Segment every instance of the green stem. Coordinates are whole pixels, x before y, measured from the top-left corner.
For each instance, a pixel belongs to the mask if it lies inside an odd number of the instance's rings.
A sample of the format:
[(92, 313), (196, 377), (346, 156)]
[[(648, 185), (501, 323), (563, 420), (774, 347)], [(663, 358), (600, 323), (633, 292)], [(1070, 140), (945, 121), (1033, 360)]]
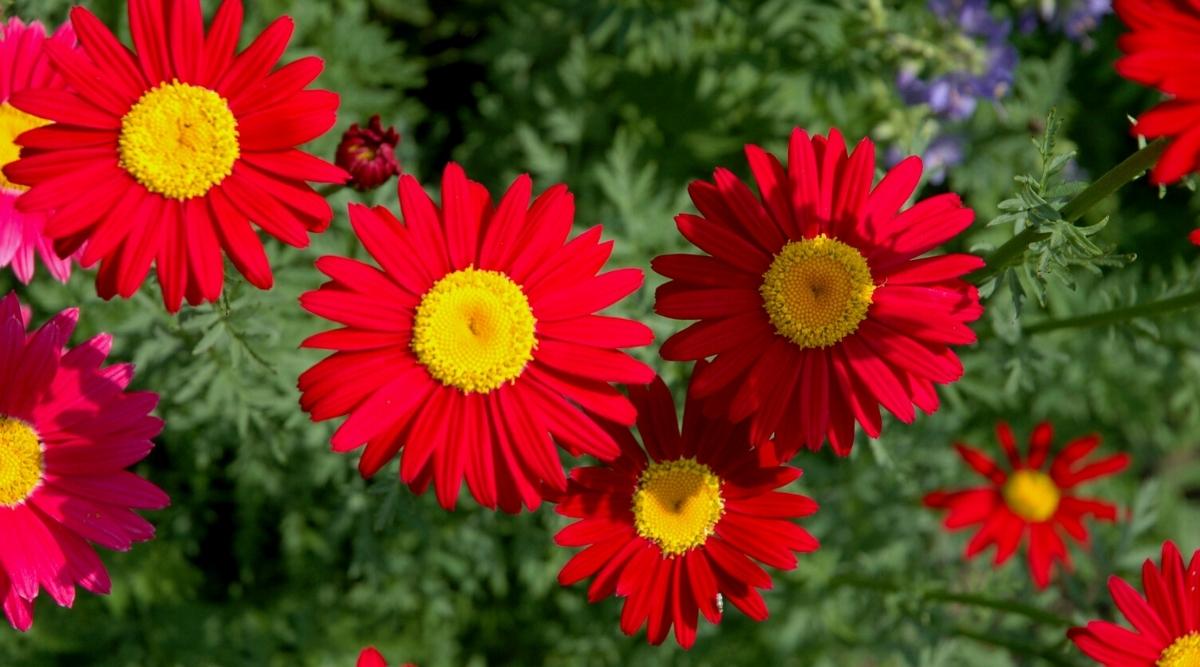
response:
[(992, 598), (980, 595), (961, 593), (940, 589), (908, 589), (890, 581), (869, 578), (852, 575), (842, 575), (834, 578), (830, 583), (835, 587), (843, 585), (889, 593), (908, 592), (929, 601), (951, 603), (989, 609), (1023, 616), (1041, 624), (1047, 624), (1062, 627), (1070, 627), (1074, 625), (1071, 621), (1036, 607), (1009, 600)]
[(1200, 290), (1160, 300), (1115, 309), (1107, 311), (1065, 318), (1044, 320), (1031, 324), (1023, 329), (1026, 334), (1034, 334), (1069, 328), (1082, 328), (1108, 325), (1122, 322), (1137, 318), (1163, 314), (1200, 305)]
[[(1137, 151), (1099, 178), (1068, 202), (1060, 211), (1063, 219), (1074, 223), (1096, 204), (1108, 197), (1152, 167), (1166, 148), (1165, 139), (1158, 139)], [(968, 276), (968, 280), (977, 285), (981, 285), (998, 275), (1018, 261), (1029, 246), (1048, 237), (1048, 233), (1038, 231), (1031, 227), (1020, 232), (990, 254), (986, 259), (986, 266)]]
[(1147, 170), (1153, 167), (1167, 146), (1166, 139), (1158, 139), (1146, 145), (1099, 178), (1065, 205), (1061, 211), (1063, 218), (1070, 222), (1078, 220), (1092, 207), (1117, 191), (1126, 184), (1134, 180)]

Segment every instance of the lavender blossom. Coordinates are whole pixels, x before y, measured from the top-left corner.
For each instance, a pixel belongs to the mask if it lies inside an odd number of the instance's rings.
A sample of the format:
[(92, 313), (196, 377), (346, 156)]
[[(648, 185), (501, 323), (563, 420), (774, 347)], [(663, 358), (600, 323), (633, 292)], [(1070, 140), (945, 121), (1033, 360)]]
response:
[(963, 161), (965, 154), (965, 148), (963, 139), (956, 135), (948, 135), (937, 136), (929, 145), (922, 155), (925, 171), (929, 182), (934, 185), (941, 185), (945, 180), (948, 169), (958, 165)]
[(1018, 52), (1007, 41), (1012, 28), (1010, 21), (999, 21), (988, 12), (987, 0), (929, 0), (928, 7), (945, 25), (958, 31), (974, 45), (977, 65), (972, 68), (954, 70), (929, 77), (921, 77), (916, 67), (908, 66), (901, 69), (896, 84), (901, 98), (909, 105), (928, 104), (935, 114), (951, 120), (964, 120), (973, 114), (979, 99), (996, 100), (1007, 94), (1012, 86)]
[(1049, 29), (1062, 33), (1072, 40), (1080, 43), (1089, 49), (1092, 44), (1090, 33), (1095, 30), (1106, 15), (1112, 13), (1112, 0), (1060, 0), (1041, 3), (1037, 10), (1029, 9), (1023, 12), (1019, 21), (1022, 34), (1030, 34), (1041, 24), (1045, 24)]
[[(929, 183), (933, 185), (940, 185), (945, 181), (948, 169), (961, 164), (965, 156), (965, 147), (963, 139), (959, 135), (947, 134), (937, 136), (930, 142), (921, 155), (924, 173)], [(906, 157), (907, 153), (894, 144), (884, 154), (884, 162), (888, 169), (892, 168)]]

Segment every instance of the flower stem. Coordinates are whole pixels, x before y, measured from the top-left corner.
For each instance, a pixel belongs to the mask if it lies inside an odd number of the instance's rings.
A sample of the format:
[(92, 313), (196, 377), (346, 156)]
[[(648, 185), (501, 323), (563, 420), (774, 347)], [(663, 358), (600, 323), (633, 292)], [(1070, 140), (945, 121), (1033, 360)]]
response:
[[(1153, 166), (1166, 147), (1165, 139), (1158, 139), (1137, 151), (1099, 178), (1068, 202), (1060, 211), (1063, 218), (1069, 222), (1074, 222), (1082, 217), (1087, 211)], [(1034, 227), (1028, 227), (1010, 239), (985, 258), (986, 266), (966, 278), (975, 285), (981, 285), (992, 279), (1017, 262), (1029, 246), (1048, 237), (1048, 233), (1036, 231)]]
[(1101, 326), (1118, 323), (1141, 317), (1163, 314), (1200, 305), (1200, 289), (1177, 296), (1096, 313), (1058, 319), (1049, 319), (1034, 323), (1024, 327), (1025, 334), (1034, 334), (1069, 328), (1081, 328)]
[(1099, 178), (1065, 205), (1061, 211), (1063, 218), (1070, 222), (1078, 220), (1092, 207), (1138, 177), (1153, 166), (1166, 148), (1167, 143), (1165, 139), (1158, 139), (1146, 145)]
[(1038, 623), (1064, 627), (1070, 627), (1074, 625), (1071, 621), (1037, 607), (1014, 601), (973, 594), (959, 593), (943, 589), (907, 588), (890, 581), (850, 575), (843, 575), (834, 578), (831, 582), (832, 587), (848, 586), (888, 593), (909, 593), (929, 601), (951, 603), (989, 609), (1023, 616)]

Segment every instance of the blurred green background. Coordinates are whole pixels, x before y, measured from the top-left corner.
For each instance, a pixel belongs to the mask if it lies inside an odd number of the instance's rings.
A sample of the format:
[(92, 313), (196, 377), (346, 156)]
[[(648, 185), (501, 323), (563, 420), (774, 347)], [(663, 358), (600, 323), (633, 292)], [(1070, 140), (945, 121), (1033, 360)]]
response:
[[(414, 497), (397, 482), (395, 462), (369, 482), (357, 476), (356, 458), (329, 452), (330, 424), (313, 425), (297, 406), (295, 379), (320, 357), (296, 349), (303, 337), (329, 326), (301, 311), (295, 298), (322, 281), (311, 262), (327, 253), (362, 255), (343, 213), (350, 199), (395, 206), (394, 181), (373, 194), (338, 193), (334, 226), (302, 252), (269, 243), (278, 288), (264, 294), (231, 277), (227, 307), (203, 307), (167, 317), (151, 282), (130, 302), (100, 302), (83, 270), (64, 288), (41, 274), (28, 289), (0, 269), (0, 294), (15, 288), (40, 320), (68, 305), (84, 306), (78, 341), (98, 330), (116, 333), (114, 358), (138, 363), (137, 388), (159, 391), (166, 430), (140, 471), (172, 495), (172, 507), (150, 515), (159, 537), (126, 553), (103, 553), (115, 581), (111, 597), (82, 596), (71, 611), (40, 600), (32, 632), (0, 631), (0, 665), (148, 667), (351, 666), (361, 646), (374, 643), (393, 661), (426, 666), (732, 665), (901, 666), (1086, 664), (1065, 642), (1064, 627), (974, 606), (939, 602), (931, 591), (950, 590), (1033, 604), (1075, 623), (1114, 614), (1103, 583), (1111, 572), (1136, 579), (1140, 563), (1170, 537), (1187, 553), (1200, 546), (1200, 313), (1191, 311), (1117, 327), (1023, 334), (1020, 322), (1096, 311), (1200, 287), (1195, 251), (1185, 235), (1199, 223), (1200, 199), (1183, 187), (1162, 194), (1140, 181), (1089, 214), (1088, 223), (1113, 218), (1094, 240), (1138, 261), (1097, 274), (1083, 267), (1048, 283), (1044, 304), (1003, 286), (988, 295), (978, 344), (961, 351), (967, 375), (942, 393), (943, 408), (909, 427), (890, 420), (878, 442), (860, 441), (849, 461), (805, 453), (795, 461), (807, 474), (794, 486), (823, 506), (806, 524), (824, 545), (791, 572), (775, 574), (768, 622), (755, 625), (730, 607), (720, 627), (703, 626), (694, 650), (652, 646), (619, 633), (619, 600), (587, 605), (583, 586), (562, 590), (554, 577), (569, 555), (550, 536), (565, 523), (549, 509), (514, 517), (480, 510), (465, 500), (454, 513), (441, 512), (432, 496)], [(721, 164), (747, 176), (741, 146), (751, 142), (782, 153), (790, 128), (841, 128), (852, 141), (869, 134), (884, 152), (923, 153), (943, 135), (961, 140), (962, 161), (922, 195), (954, 189), (977, 211), (977, 223), (954, 248), (983, 251), (1011, 235), (1011, 226), (986, 227), (1020, 175), (1041, 169), (1034, 145), (1053, 107), (1064, 124), (1057, 147), (1080, 151), (1070, 169), (1081, 178), (1098, 175), (1137, 148), (1126, 119), (1155, 103), (1156, 94), (1118, 79), (1112, 68), (1119, 23), (1109, 14), (1084, 38), (1065, 35), (1045, 7), (1066, 12), (1075, 2), (991, 2), (993, 17), (1013, 22), (1006, 40), (1020, 54), (1013, 84), (965, 119), (948, 121), (923, 104), (905, 104), (897, 90), (897, 74), (913, 65), (932, 75), (953, 70), (972, 47), (922, 1), (680, 0), (256, 0), (247, 3), (248, 36), (282, 13), (294, 16), (298, 28), (288, 57), (317, 53), (328, 63), (320, 85), (343, 95), (339, 126), (310, 149), (331, 159), (341, 130), (378, 112), (402, 132), (402, 168), (435, 188), (445, 161), (456, 160), (497, 195), (519, 172), (532, 173), (537, 191), (563, 181), (576, 193), (579, 229), (601, 224), (617, 243), (613, 265), (644, 267), (657, 254), (686, 248), (671, 219), (689, 208), (685, 185)], [(1059, 443), (1091, 431), (1103, 434), (1103, 452), (1130, 451), (1131, 469), (1086, 489), (1130, 510), (1128, 521), (1095, 527), (1092, 551), (1073, 548), (1077, 570), (1035, 593), (1020, 558), (993, 572), (988, 555), (964, 564), (965, 534), (948, 535), (918, 501), (926, 491), (975, 483), (949, 447), (957, 438), (996, 452), (991, 430), (997, 419), (1011, 420), (1022, 440), (1041, 418), (1055, 421)], [(655, 275), (617, 310), (650, 323), (662, 339), (681, 325), (651, 314)], [(68, 0), (5, 0), (6, 13), (56, 24), (65, 17)], [(84, 2), (127, 37), (123, 1)], [(680, 389), (688, 369), (662, 364), (653, 349), (640, 351)]]

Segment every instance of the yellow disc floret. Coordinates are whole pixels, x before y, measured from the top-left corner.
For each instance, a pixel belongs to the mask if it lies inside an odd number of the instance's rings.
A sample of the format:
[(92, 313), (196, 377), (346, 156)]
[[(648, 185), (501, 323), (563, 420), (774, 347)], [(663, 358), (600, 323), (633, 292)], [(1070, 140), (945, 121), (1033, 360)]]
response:
[(416, 310), (411, 346), (418, 359), (439, 382), (467, 393), (488, 393), (519, 377), (532, 357), (536, 344), (535, 330), (536, 321), (526, 295), (518, 285), (502, 272), (468, 268), (448, 274), (435, 283), (423, 297)]
[(721, 481), (708, 466), (697, 462), (694, 457), (664, 462), (653, 462), (643, 471), (633, 498), (633, 511), (638, 535), (657, 544), (666, 556), (677, 556), (706, 543), (724, 513), (724, 502), (721, 492)]
[(1053, 517), (1060, 501), (1060, 492), (1058, 487), (1048, 475), (1039, 471), (1027, 469), (1014, 471), (1003, 488), (1003, 497), (1009, 508), (1017, 515), (1029, 522), (1043, 522)]
[[(16, 137), (29, 130), (50, 124), (51, 121), (26, 113), (5, 102), (0, 104), (0, 168), (16, 161), (20, 156), (20, 147), (15, 142)], [(0, 170), (0, 188), (14, 192), (23, 192), (29, 190), (27, 186), (9, 181), (5, 175)]]
[(43, 451), (39, 438), (34, 429), (22, 421), (8, 417), (0, 416), (0, 506), (13, 507), (23, 503), (41, 483), (44, 469)]
[[(1156, 663), (1157, 667), (1195, 667), (1200, 666), (1200, 632), (1192, 632), (1178, 638), (1164, 650)], [(1179, 603), (1185, 604), (1184, 600)]]
[(229, 176), (240, 153), (237, 121), (224, 97), (207, 88), (175, 81), (160, 84), (146, 92), (122, 118), (119, 145), (120, 166), (150, 191), (172, 199), (185, 200), (202, 196)]
[(832, 346), (856, 331), (871, 305), (875, 287), (866, 259), (852, 246), (822, 234), (812, 238), (788, 242), (776, 256), (763, 278), (759, 291), (763, 299), (764, 308), (777, 332), (802, 348), (822, 348)]

